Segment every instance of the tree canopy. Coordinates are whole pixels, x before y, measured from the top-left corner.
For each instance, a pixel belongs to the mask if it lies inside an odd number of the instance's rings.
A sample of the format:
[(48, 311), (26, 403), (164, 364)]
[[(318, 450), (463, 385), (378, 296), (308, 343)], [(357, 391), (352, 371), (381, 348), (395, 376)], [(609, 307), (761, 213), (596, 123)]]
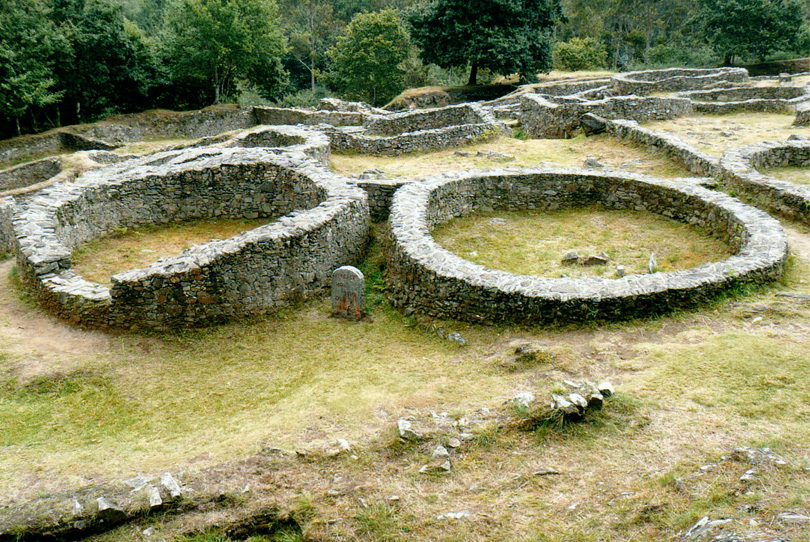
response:
[(699, 0), (700, 11), (698, 15), (703, 35), (723, 58), (726, 65), (730, 64), (735, 56), (752, 55), (761, 59), (771, 52), (784, 49), (789, 49), (793, 46), (803, 22), (802, 7), (797, 0)]
[(421, 57), (425, 62), (434, 63), (442, 67), (471, 66), (469, 84), (476, 84), (478, 68), (488, 68), (500, 74), (520, 73), (521, 78), (530, 80), (539, 72), (548, 71), (552, 64), (552, 28), (562, 16), (560, 0), (480, 0), (474, 3), (467, 0), (437, 0), (432, 3), (412, 12), (409, 18), (413, 39), (422, 48)]
[(345, 35), (339, 38), (335, 46), (328, 52), (333, 65), (328, 77), (329, 82), (347, 98), (362, 100), (378, 106), (386, 103), (404, 88), (404, 73), (399, 66), (407, 57), (410, 51), (410, 38), (403, 22), (394, 9), (385, 9), (378, 12), (357, 14), (347, 27)]
[(214, 103), (233, 98), (237, 82), (241, 79), (253, 85), (265, 95), (271, 97), (283, 87), (286, 77), (280, 60), (286, 49), (286, 40), (279, 29), (276, 3), (271, 0), (176, 0), (167, 8), (165, 46), (171, 74), (178, 81), (208, 89)]

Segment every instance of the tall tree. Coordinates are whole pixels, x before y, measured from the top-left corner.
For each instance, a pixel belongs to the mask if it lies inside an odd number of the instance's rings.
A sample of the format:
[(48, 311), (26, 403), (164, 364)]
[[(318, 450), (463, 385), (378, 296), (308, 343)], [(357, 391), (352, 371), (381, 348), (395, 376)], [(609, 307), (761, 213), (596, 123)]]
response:
[(237, 81), (241, 79), (253, 85), (267, 97), (274, 97), (282, 88), (286, 78), (281, 61), (286, 49), (285, 40), (279, 28), (276, 4), (271, 0), (175, 0), (167, 9), (165, 43), (166, 59), (173, 77), (177, 82), (206, 88), (213, 103), (219, 103), (234, 96)]
[(394, 9), (385, 9), (378, 12), (357, 14), (347, 27), (345, 35), (340, 37), (334, 47), (328, 52), (333, 65), (326, 80), (343, 96), (350, 99), (358, 99), (376, 105), (382, 105), (391, 99), (404, 88), (404, 71), (400, 68), (401, 64), (408, 56), (412, 47), (409, 35), (403, 21)]
[(438, 0), (412, 12), (409, 18), (413, 37), (422, 50), (421, 56), (424, 61), (444, 67), (470, 66), (469, 85), (476, 85), (478, 68), (487, 68), (504, 75), (518, 72), (523, 80), (531, 80), (538, 72), (550, 70), (552, 64), (551, 43), (551, 31), (554, 25), (562, 16), (560, 0), (481, 0), (474, 2), (467, 0)]
[(707, 40), (724, 59), (724, 64), (730, 65), (737, 56), (752, 55), (760, 59), (772, 52), (782, 49), (792, 49), (803, 22), (802, 6), (799, 0), (698, 0), (700, 10), (698, 15), (703, 35)]
[(335, 42), (344, 23), (335, 19), (332, 4), (320, 0), (295, 0), (286, 12), (288, 15), (285, 20), (291, 53), (297, 62), (306, 69), (309, 75), (310, 89), (315, 91), (318, 72), (324, 68), (327, 51)]
[[(21, 121), (26, 115), (31, 118), (28, 124), (33, 124), (33, 117), (38, 110), (57, 101), (62, 93), (55, 88), (56, 80), (52, 63), (54, 51), (65, 46), (63, 38), (49, 18), (50, 10), (41, 0), (33, 0), (25, 2), (0, 2), (0, 124), (10, 123), (18, 136), (21, 132)], [(0, 135), (11, 135), (9, 130), (0, 128)]]
[(100, 114), (137, 109), (145, 106), (152, 72), (156, 67), (148, 51), (141, 32), (124, 18), (122, 7), (105, 0), (51, 0), (53, 7), (51, 17), (58, 25), (67, 45), (57, 51), (54, 70), (58, 80), (58, 88), (65, 92), (60, 104), (61, 122), (70, 123), (88, 120)]

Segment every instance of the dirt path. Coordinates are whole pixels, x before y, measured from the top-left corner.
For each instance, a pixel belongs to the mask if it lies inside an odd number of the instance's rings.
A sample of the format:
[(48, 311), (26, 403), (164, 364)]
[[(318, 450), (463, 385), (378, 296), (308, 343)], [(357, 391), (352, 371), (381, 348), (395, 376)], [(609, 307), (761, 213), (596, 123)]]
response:
[(86, 364), (88, 359), (109, 352), (110, 346), (110, 338), (102, 333), (82, 330), (71, 327), (27, 304), (20, 296), (9, 276), (14, 264), (13, 259), (0, 263), (0, 353), (8, 354), (14, 361), (10, 370), (16, 377), (25, 380), (49, 374), (68, 372)]

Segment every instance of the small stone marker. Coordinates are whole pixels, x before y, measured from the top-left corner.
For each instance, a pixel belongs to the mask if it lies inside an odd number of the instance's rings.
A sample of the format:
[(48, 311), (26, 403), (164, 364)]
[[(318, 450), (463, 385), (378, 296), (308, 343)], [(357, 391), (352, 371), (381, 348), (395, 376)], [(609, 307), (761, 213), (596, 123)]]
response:
[(332, 303), (332, 315), (348, 319), (361, 319), (364, 312), (365, 303), (364, 294), (365, 286), (364, 275), (357, 268), (350, 266), (342, 266), (334, 271), (332, 277), (332, 291), (331, 295)]

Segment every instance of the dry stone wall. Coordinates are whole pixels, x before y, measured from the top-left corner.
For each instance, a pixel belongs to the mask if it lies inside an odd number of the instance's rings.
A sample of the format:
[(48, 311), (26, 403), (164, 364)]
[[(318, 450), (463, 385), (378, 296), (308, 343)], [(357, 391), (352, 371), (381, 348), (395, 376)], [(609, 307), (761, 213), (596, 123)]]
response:
[(795, 120), (793, 124), (796, 126), (810, 126), (810, 101), (806, 101), (799, 103), (796, 107), (796, 116)]
[(580, 119), (585, 115), (590, 113), (609, 119), (630, 119), (638, 121), (657, 120), (666, 120), (690, 114), (692, 110), (692, 103), (687, 98), (670, 97), (654, 98), (631, 96), (622, 96), (593, 101), (577, 99), (561, 99), (553, 102), (539, 95), (529, 94), (521, 98), (520, 120), (525, 133), (532, 138), (569, 138), (580, 126)]
[(688, 98), (693, 101), (693, 108), (697, 113), (716, 114), (723, 114), (741, 111), (750, 111), (776, 113), (794, 111), (798, 103), (810, 99), (807, 88), (795, 86), (750, 87), (734, 87), (717, 89), (681, 92), (677, 96)]
[[(18, 265), (22, 279), (33, 288), (44, 305), (71, 322), (92, 327), (160, 329), (200, 325), (267, 312), (319, 293), (328, 286), (332, 271), (341, 265), (356, 262), (361, 256), (368, 237), (369, 219), (366, 195), (297, 152), (283, 157), (260, 148), (202, 148), (166, 153), (88, 173), (72, 184), (54, 185), (26, 203), (13, 220), (17, 242)], [(85, 280), (71, 270), (71, 249), (120, 227), (132, 227), (145, 223), (166, 223), (205, 217), (268, 218), (268, 224), (227, 240), (197, 245), (177, 257), (158, 261), (149, 267), (114, 276), (111, 289)]]
[[(627, 174), (604, 174), (567, 170), (504, 170), (446, 175), (407, 185), (395, 194), (386, 249), (386, 277), (392, 303), (402, 308), (424, 311), (431, 316), (477, 322), (512, 322), (533, 323), (620, 319), (646, 314), (659, 314), (677, 307), (688, 307), (706, 301), (735, 283), (772, 280), (780, 276), (788, 255), (787, 238), (776, 220), (723, 194), (683, 181), (665, 181)], [(596, 204), (612, 208), (645, 210), (695, 224), (727, 237), (736, 254), (732, 258), (683, 271), (626, 276), (618, 279), (557, 279), (515, 275), (471, 263), (441, 248), (429, 233), (439, 223), (483, 209), (531, 209), (546, 210)]]
[(810, 168), (810, 141), (788, 141), (786, 142), (767, 142), (730, 150), (723, 155), (720, 162), (720, 179), (725, 185), (755, 201), (759, 202), (781, 214), (810, 224), (810, 187), (776, 179), (758, 170), (772, 167), (795, 166)]
[(678, 68), (639, 71), (616, 74), (612, 77), (611, 89), (614, 94), (644, 96), (657, 92), (676, 92), (680, 91), (704, 89), (711, 85), (721, 83), (740, 83), (748, 80), (748, 72), (743, 68), (686, 69)]
[(492, 113), (475, 104), (458, 105), (423, 111), (416, 111), (376, 117), (369, 121), (366, 128), (338, 128), (327, 125), (319, 125), (318, 129), (325, 131), (329, 136), (333, 150), (358, 152), (363, 154), (397, 156), (414, 152), (438, 150), (461, 146), (510, 133), (509, 129), (495, 118)]
[(14, 200), (10, 197), (0, 197), (0, 254), (9, 254), (14, 250), (16, 238), (12, 224), (12, 219), (15, 209)]
[(60, 173), (62, 169), (60, 158), (45, 158), (0, 171), (0, 194), (6, 191), (22, 188), (43, 182)]

